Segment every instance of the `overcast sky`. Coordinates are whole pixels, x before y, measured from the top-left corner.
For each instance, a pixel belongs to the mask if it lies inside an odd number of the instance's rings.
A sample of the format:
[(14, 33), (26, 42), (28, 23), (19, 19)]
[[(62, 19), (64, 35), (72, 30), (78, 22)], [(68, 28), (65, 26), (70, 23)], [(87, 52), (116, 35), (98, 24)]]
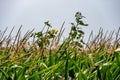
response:
[(99, 28), (103, 26), (104, 30), (109, 30), (118, 29), (118, 28), (120, 25), (120, 4), (120, 0), (0, 0), (0, 29), (4, 29), (8, 26), (10, 30), (14, 25), (17, 30), (22, 23), (23, 27), (22, 29), (24, 33), (25, 32), (34, 28), (35, 28), (36, 31), (42, 30), (40, 29), (44, 26), (44, 22), (48, 20), (50, 21), (50, 22), (53, 26), (54, 27), (58, 29), (60, 28), (64, 20), (66, 22), (65, 25), (66, 30), (64, 34), (65, 35), (67, 35), (69, 31), (71, 22), (74, 22), (74, 16), (77, 11), (79, 11), (87, 18), (83, 20), (90, 25), (89, 26), (85, 28), (84, 27), (85, 32), (89, 34), (92, 29), (94, 32), (98, 32)]

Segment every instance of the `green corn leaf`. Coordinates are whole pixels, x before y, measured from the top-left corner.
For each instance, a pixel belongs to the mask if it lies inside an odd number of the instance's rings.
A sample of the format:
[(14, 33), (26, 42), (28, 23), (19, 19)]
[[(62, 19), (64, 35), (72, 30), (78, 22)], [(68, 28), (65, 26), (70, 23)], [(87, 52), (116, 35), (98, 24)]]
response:
[(78, 76), (78, 80), (87, 80), (87, 76), (84, 74), (82, 73), (84, 72), (80, 71)]
[(104, 60), (99, 61), (94, 64), (96, 66), (98, 66), (104, 62), (106, 60), (102, 59)]
[(3, 76), (6, 80), (9, 76), (3, 69), (0, 69), (0, 70), (2, 73), (2, 78)]
[(52, 70), (52, 71), (58, 68), (63, 62), (59, 62), (58, 64), (51, 66), (38, 72), (36, 72), (27, 78), (29, 79), (37, 75), (39, 75)]
[(120, 68), (120, 57), (119, 52), (114, 52), (116, 59), (118, 65)]
[(25, 78), (25, 73), (27, 68), (25, 67), (22, 69), (20, 69), (17, 75), (17, 80), (24, 80)]

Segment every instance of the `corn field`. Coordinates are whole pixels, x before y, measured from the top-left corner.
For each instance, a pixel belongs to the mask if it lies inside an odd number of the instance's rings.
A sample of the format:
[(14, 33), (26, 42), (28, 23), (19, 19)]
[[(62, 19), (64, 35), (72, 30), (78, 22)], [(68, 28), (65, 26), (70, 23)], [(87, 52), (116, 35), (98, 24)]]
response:
[(82, 27), (87, 26), (89, 24), (85, 24), (82, 20), (82, 18), (86, 18), (79, 12), (77, 12), (75, 16), (75, 23), (71, 23), (71, 29), (69, 33), (69, 36), (65, 38), (61, 43), (61, 41), (62, 33), (63, 35), (65, 29), (64, 27), (65, 21), (62, 25), (60, 30), (58, 31), (57, 29), (53, 28), (49, 22), (49, 21), (45, 22), (45, 25), (42, 30), (38, 32), (34, 32), (34, 29), (30, 31), (26, 32), (27, 33), (23, 35), (25, 36), (21, 36), (21, 32), (22, 24), (20, 27), (18, 31), (15, 36), (11, 36), (14, 29), (14, 27), (12, 28), (10, 33), (8, 34), (10, 35), (6, 35), (7, 29), (7, 27), (4, 31), (0, 31), (0, 80), (120, 80), (120, 29), (119, 27), (118, 31), (113, 31), (104, 33), (102, 28), (100, 28), (98, 34), (94, 35), (92, 31), (91, 32), (89, 36), (88, 41), (84, 42), (84, 32), (82, 31)]

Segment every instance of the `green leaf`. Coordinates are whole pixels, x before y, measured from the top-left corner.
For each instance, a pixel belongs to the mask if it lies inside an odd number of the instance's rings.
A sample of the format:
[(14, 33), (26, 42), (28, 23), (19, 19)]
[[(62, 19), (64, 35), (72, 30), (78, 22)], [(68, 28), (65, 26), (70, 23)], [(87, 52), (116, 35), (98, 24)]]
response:
[(10, 76), (6, 73), (8, 72), (6, 72), (2, 69), (0, 69), (0, 70), (2, 73), (2, 77), (4, 77), (6, 79)]
[(22, 69), (20, 69), (17, 75), (17, 80), (25, 80), (25, 73), (27, 68), (25, 67)]
[(118, 77), (120, 77), (120, 68), (118, 67), (116, 67), (116, 68), (112, 73), (114, 80), (117, 80)]
[(43, 23), (49, 27), (51, 27), (51, 23), (50, 25), (49, 21), (47, 21)]
[(55, 61), (53, 56), (51, 52), (50, 53), (49, 60), (49, 64), (50, 66), (54, 65)]
[(81, 30), (79, 30), (77, 31), (81, 34), (83, 34), (85, 33)]
[(78, 77), (78, 80), (84, 80), (82, 78), (82, 74), (80, 70)]
[(81, 20), (77, 18), (76, 17), (76, 21), (78, 25), (87, 26), (89, 25), (87, 24), (86, 24)]
[(104, 59), (100, 61), (99, 61), (94, 64), (96, 66), (98, 66), (104, 62), (102, 61), (106, 61)]
[(78, 80), (87, 80), (87, 76), (86, 75), (81, 72), (83, 71), (80, 71), (78, 76)]
[(0, 55), (4, 54), (3, 53), (3, 51), (0, 51)]
[(65, 70), (65, 80), (68, 80), (69, 78), (69, 68), (68, 59), (66, 59)]
[(43, 37), (41, 36), (43, 35), (42, 32), (39, 32), (35, 33), (35, 34), (37, 38)]
[(29, 79), (36, 76), (37, 75), (39, 75), (52, 70), (52, 71), (58, 68), (63, 62), (59, 62), (58, 64), (51, 66), (38, 72), (36, 72), (27, 78)]
[(118, 65), (120, 68), (120, 57), (119, 52), (114, 52), (116, 59)]
[(75, 17), (79, 19), (82, 19), (84, 16), (83, 17), (81, 12), (76, 12)]

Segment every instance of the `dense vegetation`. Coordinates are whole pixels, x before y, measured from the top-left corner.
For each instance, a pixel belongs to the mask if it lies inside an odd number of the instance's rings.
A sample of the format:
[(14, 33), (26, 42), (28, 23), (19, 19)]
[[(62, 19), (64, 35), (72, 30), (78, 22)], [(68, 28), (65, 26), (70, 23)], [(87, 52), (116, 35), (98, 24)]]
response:
[(83, 22), (82, 19), (85, 18), (80, 12), (77, 12), (75, 16), (75, 23), (71, 23), (71, 30), (68, 37), (61, 42), (61, 37), (64, 31), (64, 22), (59, 32), (57, 29), (53, 28), (49, 22), (49, 21), (45, 22), (45, 26), (43, 28), (40, 32), (35, 32), (34, 34), (33, 30), (29, 31), (23, 36), (21, 37), (21, 26), (18, 31), (15, 37), (12, 36), (13, 28), (8, 36), (5, 35), (6, 29), (4, 31), (0, 31), (0, 79), (3, 80), (120, 80), (120, 35), (119, 33), (120, 29), (118, 29), (118, 32), (114, 32), (114, 31), (109, 33), (103, 34), (103, 29), (100, 29), (98, 35), (94, 36), (93, 37), (92, 31), (89, 37), (87, 42), (84, 41), (84, 32), (82, 31), (82, 27), (87, 26), (89, 26)]

